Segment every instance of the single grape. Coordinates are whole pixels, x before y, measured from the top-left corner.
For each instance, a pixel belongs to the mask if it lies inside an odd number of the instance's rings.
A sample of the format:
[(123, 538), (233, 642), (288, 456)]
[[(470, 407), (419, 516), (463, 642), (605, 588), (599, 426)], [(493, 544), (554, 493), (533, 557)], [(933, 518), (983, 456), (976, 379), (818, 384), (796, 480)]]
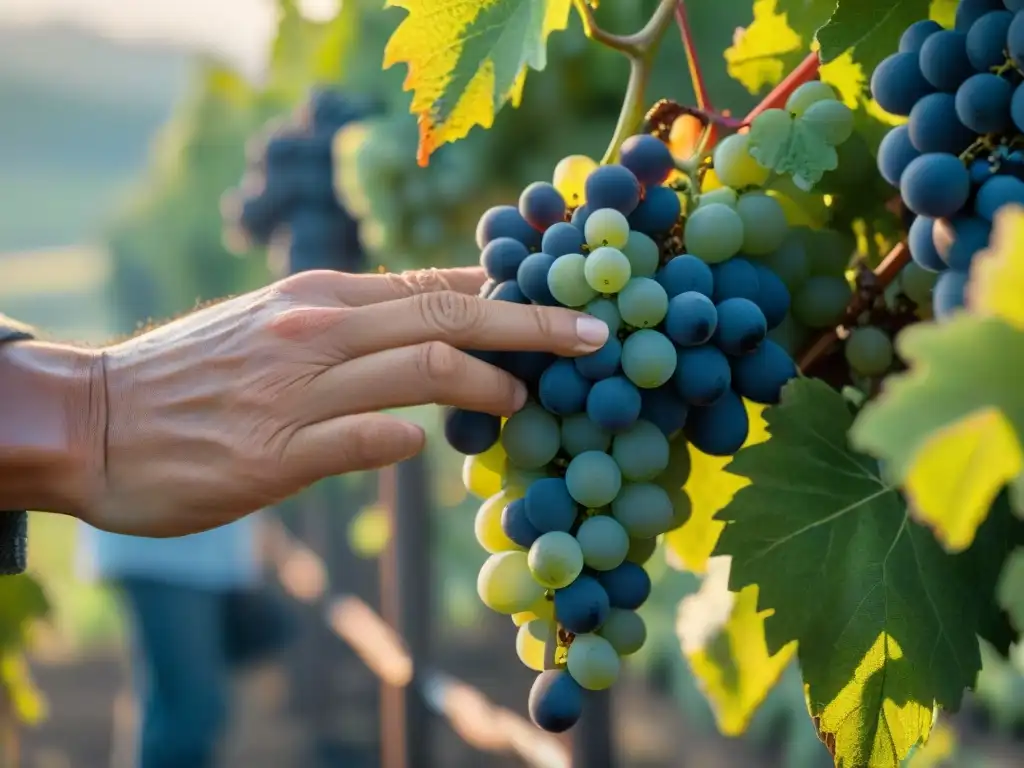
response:
[(670, 300), (680, 294), (691, 291), (700, 293), (710, 298), (713, 294), (714, 284), (713, 274), (708, 264), (689, 254), (682, 254), (672, 258), (656, 272), (655, 278), (665, 289)]
[(718, 178), (725, 186), (740, 189), (748, 187), (760, 187), (767, 181), (770, 171), (759, 164), (749, 153), (749, 134), (733, 134), (719, 142), (713, 153), (713, 167)]
[(928, 37), (922, 46), (919, 55), (920, 70), (926, 80), (936, 89), (952, 93), (969, 77), (975, 72), (967, 55), (966, 42), (966, 33), (958, 30), (943, 30)]
[(477, 580), (477, 589), (479, 597), (487, 607), (497, 612), (509, 615), (526, 610), (536, 601), (543, 597), (544, 589), (533, 577), (530, 571), (526, 552), (516, 550), (491, 555), (481, 568)]
[(838, 146), (846, 142), (853, 133), (854, 125), (854, 113), (847, 105), (839, 101), (831, 100), (820, 100), (809, 107), (800, 118), (806, 123), (816, 126), (827, 142), (833, 146)]
[(511, 616), (514, 625), (518, 627), (536, 619), (544, 619), (550, 621), (554, 621), (554, 609), (553, 600), (548, 599), (546, 595), (542, 595), (528, 610), (516, 613)]
[(603, 346), (594, 352), (575, 358), (574, 363), (580, 374), (587, 379), (594, 381), (599, 381), (613, 376), (618, 372), (622, 356), (622, 343), (614, 336), (610, 336)]
[(540, 672), (544, 672), (545, 662), (545, 654), (548, 636), (556, 627), (553, 621), (537, 618), (520, 625), (516, 638), (516, 650), (519, 660), (529, 669)]
[(575, 537), (566, 532), (555, 531), (545, 533), (536, 540), (529, 550), (528, 559), (531, 572), (536, 580), (543, 586), (550, 589), (559, 589), (569, 585), (579, 576), (584, 566), (583, 553)]
[(816, 276), (809, 279), (800, 291), (793, 297), (792, 312), (795, 319), (803, 325), (813, 329), (823, 329), (835, 325), (841, 318), (852, 296), (852, 291), (845, 278)]
[(487, 298), (497, 301), (502, 301), (520, 304), (526, 304), (530, 303), (530, 299), (523, 293), (518, 283), (515, 279), (510, 279), (496, 285), (488, 292)]
[(789, 228), (783, 209), (776, 199), (763, 193), (749, 193), (740, 197), (735, 209), (742, 223), (743, 240), (741, 249), (746, 253), (754, 256), (768, 254), (780, 247), (786, 239)]
[(590, 248), (594, 249), (604, 246), (620, 249), (626, 245), (630, 232), (630, 227), (627, 218), (617, 210), (609, 208), (594, 210), (587, 220), (584, 231), (587, 243)]
[(485, 500), (479, 508), (474, 520), (474, 531), (477, 541), (484, 550), (492, 554), (500, 552), (520, 549), (521, 545), (506, 534), (502, 522), (503, 512), (509, 501), (509, 493), (502, 491)]
[(515, 280), (519, 266), (529, 254), (528, 248), (519, 241), (505, 236), (490, 241), (481, 252), (480, 262), (490, 278), (498, 282)]
[(586, 202), (592, 211), (604, 208), (612, 208), (627, 216), (640, 204), (641, 186), (635, 175), (622, 165), (612, 164), (599, 167), (588, 176), (585, 183)]
[(447, 442), (458, 452), (467, 455), (482, 454), (498, 442), (501, 430), (501, 422), (499, 417), (489, 414), (454, 408), (446, 408), (444, 412), (444, 431)]
[(679, 220), (682, 210), (681, 202), (677, 193), (672, 189), (661, 186), (654, 186), (648, 188), (645, 196), (629, 216), (628, 221), (631, 228), (652, 236), (659, 236), (663, 235), (673, 228)]
[(610, 607), (632, 610), (639, 608), (649, 597), (651, 589), (651, 582), (650, 577), (642, 567), (634, 563), (626, 561), (615, 569), (597, 574), (597, 580), (604, 589), (609, 599)]
[(621, 524), (611, 517), (600, 515), (586, 519), (579, 527), (576, 536), (586, 566), (598, 571), (612, 570), (625, 560), (629, 547), (629, 537)]
[(568, 672), (563, 670), (547, 670), (538, 676), (531, 688), (528, 704), (528, 709), (532, 720), (539, 728), (552, 733), (561, 733), (570, 729), (577, 723), (582, 714), (583, 706), (583, 693), (581, 688)]
[[(554, 602), (557, 621), (568, 631), (578, 634), (591, 632), (599, 628), (607, 618), (611, 607), (608, 594), (600, 582), (592, 576), (583, 574), (567, 587), (555, 591)], [(525, 553), (513, 553), (522, 555), (525, 562), (526, 557)], [(536, 584), (531, 575), (530, 581)]]
[(1014, 64), (1020, 67), (1024, 64), (1024, 19), (1019, 12), (1016, 12), (1007, 33), (1007, 50)]
[(630, 262), (632, 277), (651, 277), (655, 275), (660, 264), (660, 251), (658, 245), (647, 235), (642, 232), (632, 230), (629, 234), (626, 244), (621, 250)]
[(731, 390), (727, 390), (716, 402), (709, 406), (692, 408), (684, 432), (691, 444), (703, 453), (715, 456), (732, 456), (745, 444), (749, 431), (749, 418), (745, 407), (740, 397)]
[(638, 539), (630, 538), (630, 548), (627, 554), (626, 560), (635, 564), (642, 565), (650, 560), (657, 548), (658, 540), (654, 538), (646, 539)]
[(954, 155), (958, 154), (968, 147), (975, 138), (974, 132), (962, 123), (958, 115), (955, 96), (947, 93), (933, 93), (921, 99), (911, 111), (908, 127), (912, 144), (921, 153), (948, 153)]
[(629, 428), (638, 418), (642, 403), (639, 390), (630, 380), (623, 376), (614, 376), (596, 382), (591, 390), (587, 400), (587, 413), (591, 420), (609, 432), (619, 432)]
[(935, 219), (918, 215), (912, 223), (908, 232), (908, 246), (913, 261), (923, 269), (933, 272), (942, 272), (948, 267), (939, 254), (935, 246), (933, 234)]
[(891, 339), (885, 332), (875, 326), (857, 327), (851, 332), (844, 345), (844, 355), (848, 364), (853, 371), (865, 377), (879, 377), (888, 372), (894, 362), (894, 351)]
[(900, 272), (899, 281), (900, 287), (904, 295), (915, 304), (920, 307), (926, 307), (930, 305), (932, 298), (932, 291), (937, 278), (936, 274), (919, 266), (915, 261), (910, 261)]
[(702, 345), (678, 350), (676, 371), (672, 380), (677, 392), (684, 401), (691, 405), (703, 406), (712, 404), (721, 398), (728, 390), (731, 384), (731, 372), (729, 361), (721, 351), (711, 344)]
[(877, 163), (880, 174), (893, 187), (899, 188), (902, 175), (908, 164), (920, 155), (919, 151), (914, 146), (910, 138), (908, 125), (900, 125), (889, 131), (882, 140), (878, 147)]
[(672, 155), (667, 145), (659, 139), (648, 134), (638, 134), (625, 139), (620, 149), (620, 163), (633, 173), (640, 183), (648, 187), (661, 184), (673, 170), (675, 166)]
[(592, 210), (586, 205), (581, 205), (573, 211), (570, 221), (571, 224), (582, 232), (585, 228), (586, 222)]
[(672, 504), (667, 492), (655, 483), (638, 482), (625, 484), (612, 503), (612, 514), (632, 538), (651, 538), (671, 530), (674, 516)]
[(687, 249), (690, 253), (709, 264), (725, 261), (738, 253), (742, 246), (745, 238), (743, 221), (736, 210), (723, 204), (713, 204), (696, 209), (688, 218), (685, 226), (684, 237)]
[(525, 510), (525, 500), (521, 498), (510, 500), (503, 508), (500, 519), (502, 529), (507, 538), (521, 547), (528, 548), (541, 536), (542, 532), (536, 529), (528, 520)]
[(994, 74), (988, 73), (975, 74), (965, 81), (957, 91), (955, 99), (956, 113), (961, 123), (976, 133), (992, 133), (1006, 131), (1011, 125), (1011, 103), (1015, 88), (1006, 80)]
[(583, 634), (575, 636), (567, 654), (567, 671), (584, 689), (598, 691), (611, 687), (618, 678), (622, 666), (619, 657), (610, 643), (601, 636), (590, 634)]
[(701, 293), (692, 291), (676, 295), (669, 303), (664, 332), (679, 346), (686, 347), (701, 345), (709, 341), (717, 326), (717, 310), (713, 302)]
[(558, 222), (564, 221), (566, 210), (566, 204), (562, 195), (552, 184), (545, 182), (534, 182), (527, 186), (520, 196), (518, 209), (525, 221), (537, 230), (543, 231)]
[[(1011, 101), (1011, 118), (1015, 127), (1020, 131), (1024, 131), (1024, 101), (1024, 84), (1017, 86)], [(1024, 26), (1022, 26), (1021, 33), (1024, 36)], [(1022, 53), (1022, 59), (1024, 59), (1024, 53)]]
[(668, 307), (668, 297), (664, 288), (651, 277), (632, 277), (618, 295), (617, 304), (621, 318), (627, 325), (637, 328), (651, 328), (659, 324), (665, 317)]
[(631, 277), (631, 269), (630, 262), (622, 252), (614, 248), (608, 247), (600, 247), (589, 254), (586, 259), (585, 270), (585, 278), (590, 287), (599, 293), (608, 294), (615, 294), (624, 287)]
[(752, 262), (740, 257), (736, 257), (712, 266), (712, 271), (714, 279), (714, 290), (711, 298), (716, 304), (728, 298), (745, 298), (753, 301), (757, 296), (760, 287), (758, 273)]
[(989, 221), (993, 221), (997, 211), (1005, 205), (1012, 203), (1019, 205), (1024, 205), (1024, 181), (1010, 175), (995, 175), (984, 182), (978, 191), (974, 203), (975, 212), (983, 218)]
[(778, 276), (790, 291), (794, 292), (800, 288), (810, 275), (810, 263), (802, 234), (799, 230), (791, 230), (780, 248), (773, 253), (765, 256), (762, 260), (765, 266)]
[(511, 416), (505, 424), (501, 434), (501, 441), (510, 461), (523, 469), (536, 469), (544, 466), (557, 455), (560, 444), (560, 432), (556, 418), (537, 405), (527, 404), (523, 409)]
[(934, 90), (933, 86), (926, 80), (921, 71), (918, 52), (902, 52), (890, 55), (876, 66), (871, 76), (870, 90), (875, 101), (886, 111), (894, 115), (908, 116), (916, 102)]
[(1000, 9), (985, 14), (976, 20), (967, 31), (966, 46), (967, 55), (973, 67), (979, 72), (987, 72), (1005, 61), (1005, 51), (1009, 29), (1013, 19), (1013, 14)]
[(624, 478), (633, 481), (653, 480), (668, 467), (670, 450), (667, 438), (655, 424), (641, 419), (636, 422), (630, 429), (616, 436), (613, 441), (611, 454), (620, 468)]
[(965, 291), (969, 274), (952, 270), (948, 270), (940, 274), (933, 290), (933, 312), (935, 317), (940, 320), (945, 319), (965, 305)]
[(741, 298), (731, 298), (717, 304), (718, 322), (711, 341), (723, 351), (734, 356), (746, 354), (755, 350), (764, 339), (767, 333), (767, 321), (760, 309), (754, 302)]
[(732, 187), (720, 187), (700, 194), (697, 200), (697, 208), (715, 203), (720, 203), (734, 208), (738, 200), (738, 194)]
[(676, 350), (671, 340), (663, 334), (655, 330), (643, 329), (628, 336), (623, 344), (621, 364), (623, 371), (628, 379), (641, 388), (654, 388), (659, 387), (671, 379), (676, 366)]
[(1002, 10), (1004, 6), (1003, 0), (959, 0), (955, 14), (955, 29), (965, 31), (969, 30), (974, 23), (985, 14), (995, 10)]
[(598, 297), (588, 303), (584, 309), (586, 313), (596, 317), (604, 321), (609, 328), (610, 336), (615, 336), (621, 328), (622, 323), (617, 304), (614, 300), (602, 297)]
[(582, 155), (570, 155), (559, 161), (553, 172), (553, 184), (570, 206), (580, 206), (586, 202), (585, 189), (586, 180), (593, 171), (598, 168), (598, 164), (589, 157)]
[(782, 388), (791, 380), (797, 376), (797, 368), (792, 358), (782, 347), (770, 339), (766, 339), (756, 351), (749, 355), (732, 359), (732, 385), (737, 394), (754, 402), (766, 404), (774, 404), (779, 402)]
[(580, 307), (585, 305), (596, 297), (597, 293), (587, 282), (585, 276), (585, 267), (586, 259), (582, 254), (576, 253), (560, 255), (551, 265), (547, 274), (547, 281), (548, 289), (555, 300), (568, 307)]
[(954, 270), (967, 272), (976, 254), (988, 246), (992, 225), (987, 220), (973, 216), (965, 216), (952, 219), (941, 219), (936, 221), (933, 227), (933, 241), (937, 252), (944, 263)]
[(619, 656), (627, 656), (635, 653), (640, 650), (646, 641), (647, 635), (646, 626), (642, 618), (636, 612), (619, 608), (612, 608), (608, 617), (597, 633), (609, 642)]
[(575, 522), (577, 514), (577, 505), (564, 478), (543, 478), (531, 484), (527, 489), (524, 497), (526, 518), (533, 527), (542, 533), (555, 532), (568, 532)]
[(611, 445), (612, 435), (593, 422), (586, 414), (578, 414), (562, 419), (561, 432), (562, 448), (571, 458), (587, 451), (605, 452)]
[(901, 36), (898, 48), (899, 52), (910, 52), (917, 53), (927, 38), (936, 32), (940, 31), (944, 28), (934, 20), (928, 19), (915, 22), (908, 27)]
[(577, 254), (582, 252), (585, 241), (583, 233), (571, 223), (565, 222), (558, 222), (545, 231), (542, 240), (541, 249), (544, 253), (557, 257), (567, 254)]
[(688, 413), (689, 406), (678, 394), (673, 383), (669, 382), (665, 386), (653, 389), (646, 389), (641, 392), (642, 404), (640, 418), (653, 424), (667, 437), (673, 435), (684, 427)]
[(585, 410), (587, 397), (592, 383), (579, 372), (573, 359), (557, 359), (542, 375), (539, 383), (538, 396), (541, 403), (546, 410), (557, 415), (564, 416), (581, 413)]
[(776, 328), (783, 322), (789, 311), (791, 304), (791, 295), (785, 283), (770, 269), (764, 265), (755, 263), (754, 267), (758, 276), (758, 292), (754, 300), (765, 316), (769, 330)]
[(475, 496), (482, 499), (486, 499), (502, 490), (504, 468), (493, 468), (484, 465), (480, 455), (468, 456), (464, 459), (462, 477), (464, 487)]
[(557, 303), (548, 286), (548, 274), (556, 259), (551, 255), (544, 253), (533, 253), (523, 260), (517, 272), (517, 281), (522, 293), (534, 303), (551, 306)]
[(819, 80), (812, 80), (798, 86), (791, 94), (785, 104), (785, 109), (796, 117), (803, 115), (812, 105), (824, 101), (836, 101), (836, 93), (830, 85)]
[(520, 242), (529, 249), (539, 248), (542, 235), (529, 224), (515, 207), (508, 205), (503, 205), (489, 208), (479, 220), (476, 230), (476, 243), (479, 249), (483, 250), (491, 241), (503, 237), (508, 237)]

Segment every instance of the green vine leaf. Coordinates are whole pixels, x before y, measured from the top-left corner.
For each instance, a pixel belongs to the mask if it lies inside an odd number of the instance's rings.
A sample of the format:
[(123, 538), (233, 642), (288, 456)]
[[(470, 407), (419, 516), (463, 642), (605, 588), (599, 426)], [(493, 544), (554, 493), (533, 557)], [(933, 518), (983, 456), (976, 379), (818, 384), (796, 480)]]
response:
[(24, 574), (15, 576), (0, 578), (0, 652), (17, 649), (21, 646), (26, 632), (33, 621), (44, 618), (49, 614), (50, 606), (41, 584), (31, 575)]
[(547, 64), (546, 41), (551, 32), (566, 29), (572, 0), (387, 0), (386, 7), (401, 7), (409, 12), (390, 39), (385, 50), (384, 68), (403, 62), (408, 68), (404, 89), (414, 91), (410, 111), (418, 117), (420, 129), (418, 159), (421, 165), (426, 166), (430, 156), (439, 146), (465, 137), (474, 126), (491, 127), (498, 110), (507, 103), (519, 106), (528, 68), (543, 70)]
[(1019, 537), (1020, 524), (1008, 511), (990, 516), (972, 549), (958, 555), (946, 554), (928, 529), (912, 521), (902, 496), (880, 477), (875, 460), (851, 450), (846, 437), (854, 417), (844, 398), (821, 381), (802, 379), (787, 385), (781, 404), (766, 411), (770, 440), (739, 451), (728, 470), (751, 481), (719, 515), (727, 523), (715, 554), (733, 556), (729, 587), (734, 593), (756, 583), (760, 591), (758, 610), (774, 612), (765, 621), (767, 648), (773, 654), (795, 640), (807, 690), (809, 711), (834, 754), (837, 768), (897, 768), (915, 745), (926, 740), (933, 726), (935, 705), (955, 711), (965, 688), (973, 686), (981, 664), (978, 635), (994, 624), (982, 606), (991, 602), (1003, 562)]
[(790, 114), (780, 109), (772, 109), (761, 114), (752, 122), (749, 133), (749, 152), (761, 165), (778, 174), (790, 175), (798, 188), (809, 192), (827, 171), (835, 170), (838, 166), (838, 155), (835, 147), (826, 140), (825, 132), (822, 126), (800, 119), (793, 119)]
[(930, 0), (839, 0), (833, 15), (817, 35), (823, 62), (828, 63), (838, 58), (849, 49), (855, 49), (858, 62), (871, 72), (876, 64), (896, 50), (900, 35), (911, 24), (929, 16)]
[(312, 21), (304, 17), (296, 0), (277, 0), (279, 19), (277, 35), (272, 45), (269, 66), (268, 89), (274, 93), (292, 100), (300, 100), (310, 86), (339, 82), (344, 74), (345, 64), (356, 42), (359, 28), (358, 16), (361, 12), (358, 2), (343, 2), (334, 18), (321, 22)]

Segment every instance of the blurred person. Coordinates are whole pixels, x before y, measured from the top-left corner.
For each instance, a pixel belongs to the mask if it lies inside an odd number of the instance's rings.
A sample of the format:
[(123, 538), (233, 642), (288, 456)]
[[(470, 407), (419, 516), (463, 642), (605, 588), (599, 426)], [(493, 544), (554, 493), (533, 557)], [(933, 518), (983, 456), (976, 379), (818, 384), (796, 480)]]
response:
[[(522, 407), (528, 397), (525, 385), (508, 373), (460, 350), (523, 350), (576, 356), (593, 352), (607, 340), (608, 326), (597, 318), (568, 309), (487, 300), (476, 296), (486, 279), (480, 268), (360, 275), (323, 271), (304, 272), (253, 292), (209, 306), (129, 340), (96, 350), (33, 341), (26, 328), (0, 326), (0, 407), (0, 509), (31, 509), (69, 514), (102, 531), (148, 537), (182, 536), (217, 528), (289, 496), (325, 476), (376, 468), (408, 459), (424, 448), (424, 430), (382, 409), (436, 403), (507, 416)], [(0, 513), (0, 574), (24, 568), (24, 513)]]

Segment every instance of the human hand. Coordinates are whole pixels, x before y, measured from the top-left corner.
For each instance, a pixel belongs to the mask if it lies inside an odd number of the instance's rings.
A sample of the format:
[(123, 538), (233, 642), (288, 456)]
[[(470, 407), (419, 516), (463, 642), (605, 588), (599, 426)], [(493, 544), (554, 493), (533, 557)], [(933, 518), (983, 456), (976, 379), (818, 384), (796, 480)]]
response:
[(90, 407), (84, 408), (95, 427), (69, 430), (88, 444), (72, 446), (72, 453), (88, 457), (87, 480), (74, 495), (72, 513), (99, 528), (138, 535), (173, 536), (215, 527), (286, 497), (325, 476), (380, 467), (409, 458), (421, 450), (425, 439), (421, 428), (379, 410), (433, 402), (502, 415), (514, 413), (525, 403), (527, 389), (510, 375), (457, 349), (550, 351), (568, 357), (600, 348), (609, 332), (602, 321), (570, 310), (519, 305), (475, 297), (485, 277), (478, 269), (379, 275), (306, 272), (246, 295), (219, 303), (96, 354)]

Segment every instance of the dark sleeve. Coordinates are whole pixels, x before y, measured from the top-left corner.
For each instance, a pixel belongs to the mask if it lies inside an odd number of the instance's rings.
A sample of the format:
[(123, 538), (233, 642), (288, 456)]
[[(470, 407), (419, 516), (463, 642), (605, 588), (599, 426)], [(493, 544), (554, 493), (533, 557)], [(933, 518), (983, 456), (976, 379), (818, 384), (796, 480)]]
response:
[[(20, 573), (24, 571), (26, 566), (27, 513), (23, 511), (0, 511), (0, 576)], [(32, 335), (27, 327), (13, 322), (0, 314), (0, 344), (14, 341), (32, 339)]]

